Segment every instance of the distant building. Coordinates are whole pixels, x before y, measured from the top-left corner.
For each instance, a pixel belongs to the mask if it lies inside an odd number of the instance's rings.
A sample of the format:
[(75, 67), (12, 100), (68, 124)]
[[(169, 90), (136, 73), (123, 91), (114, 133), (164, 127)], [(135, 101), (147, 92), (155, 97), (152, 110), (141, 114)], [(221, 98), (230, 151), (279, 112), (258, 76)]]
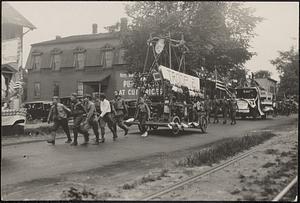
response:
[(126, 31), (127, 25), (127, 19), (122, 17), (121, 22), (120, 31), (108, 33), (97, 33), (97, 25), (93, 23), (92, 30), (92, 34), (63, 37), (58, 36), (53, 40), (32, 44), (31, 50), (26, 65), (28, 72), (28, 89), (34, 90), (28, 92), (28, 101), (41, 100), (49, 100), (52, 96), (67, 97), (71, 95), (71, 93), (76, 92), (80, 95), (87, 93), (92, 94), (103, 92), (110, 98), (114, 95), (114, 91), (118, 91), (123, 95), (125, 99), (131, 99), (136, 98), (137, 94), (136, 90), (132, 88), (132, 83), (131, 79), (132, 75), (127, 74), (128, 66), (124, 60), (125, 49), (121, 45), (121, 36)]
[(255, 78), (255, 81), (263, 88), (267, 91), (271, 93), (276, 96), (277, 92), (277, 81), (268, 77), (264, 78)]
[[(20, 70), (22, 63), (23, 36), (30, 30), (36, 29), (37, 28), (22, 15), (9, 4), (5, 2), (2, 2), (2, 16), (1, 29), (2, 27), (1, 38), (2, 42), (1, 47), (1, 77), (4, 81), (2, 87), (2, 99), (9, 99), (10, 93), (9, 89), (13, 87), (9, 85), (12, 81), (16, 81), (22, 78), (22, 69)], [(23, 28), (28, 28), (29, 30), (24, 33)]]

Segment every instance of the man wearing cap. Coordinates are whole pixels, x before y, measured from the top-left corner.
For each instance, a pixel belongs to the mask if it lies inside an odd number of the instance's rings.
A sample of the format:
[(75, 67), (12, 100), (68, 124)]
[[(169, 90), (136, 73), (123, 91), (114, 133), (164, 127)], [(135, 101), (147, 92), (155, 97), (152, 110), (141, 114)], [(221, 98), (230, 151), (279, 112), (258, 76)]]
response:
[(212, 109), (212, 103), (208, 95), (207, 94), (206, 99), (204, 102), (205, 109), (206, 115), (208, 122), (209, 124), (210, 122), (210, 116)]
[[(128, 128), (124, 125), (123, 121), (126, 116), (128, 112), (128, 110), (124, 100), (122, 99), (120, 94), (116, 94), (115, 97), (115, 99), (113, 103), (113, 107), (115, 112), (114, 111), (114, 116), (116, 124), (117, 125), (122, 129), (125, 131), (124, 137), (125, 136), (128, 134)], [(115, 129), (116, 131), (116, 128)]]
[(216, 95), (214, 95), (214, 98), (212, 103), (213, 109), (214, 119), (213, 123), (219, 123), (218, 114), (219, 106), (219, 102)]
[(229, 107), (229, 103), (225, 96), (224, 95), (222, 102), (222, 107), (223, 117), (224, 119), (223, 124), (226, 124), (227, 123), (227, 119)]
[(52, 130), (52, 138), (51, 140), (47, 140), (48, 143), (52, 143), (54, 146), (55, 142), (56, 132), (60, 126), (64, 129), (63, 130), (67, 136), (68, 139), (67, 139), (66, 143), (71, 143), (72, 141), (68, 125), (68, 115), (71, 111), (71, 110), (61, 103), (58, 102), (59, 98), (56, 96), (55, 95), (52, 99), (53, 101), (53, 105), (52, 105), (49, 113), (48, 116), (47, 122), (50, 123), (53, 119), (54, 124)]
[(86, 122), (91, 126), (95, 135), (96, 139), (94, 144), (98, 145), (99, 143), (99, 137), (98, 126), (98, 122), (96, 116), (96, 108), (94, 102), (91, 101), (92, 99), (91, 95), (87, 94), (85, 94), (84, 97), (84, 102), (87, 114)]
[(238, 109), (237, 100), (236, 102), (236, 97), (233, 93), (233, 95), (230, 102), (230, 111), (231, 121), (231, 125), (235, 125), (236, 123), (236, 112)]
[(101, 112), (99, 116), (99, 121), (101, 132), (101, 142), (103, 143), (105, 140), (104, 136), (105, 134), (105, 126), (107, 122), (109, 128), (111, 131), (113, 135), (113, 140), (115, 141), (117, 137), (117, 135), (114, 126), (115, 125), (113, 120), (111, 116), (111, 112), (112, 112), (111, 108), (111, 104), (110, 103), (106, 98), (105, 94), (101, 93), (100, 96), (100, 112)]
[(80, 101), (78, 100), (76, 92), (71, 95), (71, 103), (72, 101), (71, 110), (71, 114), (73, 117), (74, 122), (73, 126), (74, 140), (72, 144), (70, 144), (74, 146), (78, 145), (77, 141), (78, 133), (80, 133), (84, 135), (84, 143), (81, 145), (85, 145), (88, 144), (89, 139), (89, 135), (88, 130), (82, 127), (82, 125), (84, 122), (85, 121), (84, 116), (86, 113), (84, 107)]

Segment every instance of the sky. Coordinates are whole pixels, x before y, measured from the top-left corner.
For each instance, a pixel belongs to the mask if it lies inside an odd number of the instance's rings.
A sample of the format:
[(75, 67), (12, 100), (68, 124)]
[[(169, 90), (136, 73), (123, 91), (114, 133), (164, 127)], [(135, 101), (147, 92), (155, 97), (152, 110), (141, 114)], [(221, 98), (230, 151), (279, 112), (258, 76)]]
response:
[[(55, 39), (57, 35), (64, 37), (73, 35), (88, 34), (92, 34), (92, 23), (98, 24), (98, 32), (106, 32), (104, 27), (119, 22), (121, 17), (127, 17), (125, 13), (125, 4), (130, 2), (104, 2), (93, 2), (89, 1), (83, 2), (45, 2), (16, 1), (8, 2), (38, 28), (27, 33), (24, 37), (23, 64), (25, 64), (30, 50), (30, 45), (34, 43)], [(298, 49), (299, 33), (299, 2), (246, 2), (244, 6), (255, 8), (254, 15), (259, 16), (265, 19), (258, 24), (254, 31), (257, 35), (250, 43), (252, 52), (256, 52), (257, 55), (255, 56), (245, 64), (245, 68), (253, 72), (260, 70), (267, 70), (271, 72), (274, 80), (280, 80), (275, 67), (269, 61), (278, 57), (278, 51), (287, 51), (293, 44)]]

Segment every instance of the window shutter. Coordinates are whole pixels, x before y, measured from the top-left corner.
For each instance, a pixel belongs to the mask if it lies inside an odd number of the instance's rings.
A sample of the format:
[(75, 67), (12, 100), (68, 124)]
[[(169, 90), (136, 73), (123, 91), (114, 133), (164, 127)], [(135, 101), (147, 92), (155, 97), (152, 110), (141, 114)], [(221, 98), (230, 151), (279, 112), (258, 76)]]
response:
[(120, 63), (119, 59), (119, 55), (120, 49), (115, 49), (114, 51), (113, 64), (120, 64), (119, 61)]
[(52, 69), (55, 70), (54, 57), (54, 55), (51, 55), (50, 66), (48, 67)]
[(73, 57), (73, 67), (77, 68), (77, 54), (74, 54)]
[(99, 60), (100, 58), (100, 66), (104, 66), (104, 54), (105, 52), (104, 51), (100, 51)]

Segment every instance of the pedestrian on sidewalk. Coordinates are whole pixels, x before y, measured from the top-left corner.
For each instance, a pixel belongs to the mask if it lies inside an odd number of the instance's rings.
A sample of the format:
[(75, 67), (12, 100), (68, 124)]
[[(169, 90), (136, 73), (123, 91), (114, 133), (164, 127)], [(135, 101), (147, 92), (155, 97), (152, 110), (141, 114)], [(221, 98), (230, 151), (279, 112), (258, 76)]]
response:
[(150, 118), (151, 113), (150, 110), (149, 106), (145, 103), (145, 99), (142, 97), (140, 97), (139, 102), (137, 109), (136, 115), (135, 116), (135, 120), (139, 120), (140, 126), (142, 130), (142, 136), (145, 137), (148, 135), (147, 128), (145, 125), (146, 121), (148, 121)]
[(114, 141), (118, 138), (117, 133), (115, 130), (115, 123), (113, 119), (111, 114), (112, 112), (111, 104), (110, 103), (106, 98), (105, 94), (101, 93), (100, 96), (100, 112), (99, 119), (98, 117), (101, 133), (101, 143), (104, 143), (105, 141), (104, 134), (105, 136), (105, 126), (107, 122), (108, 126), (108, 127), (111, 131), (113, 135), (113, 139)]
[(52, 121), (54, 122), (53, 126), (51, 129), (51, 139), (46, 141), (49, 143), (53, 143), (51, 144), (55, 145), (55, 142), (56, 132), (60, 126), (61, 126), (63, 130), (67, 136), (67, 140), (66, 143), (71, 143), (72, 141), (70, 134), (68, 123), (68, 114), (70, 114), (71, 110), (61, 103), (57, 101), (60, 99), (56, 96), (55, 95), (52, 99), (53, 101), (47, 120), (48, 124)]
[(85, 108), (87, 113), (86, 122), (87, 122), (89, 126), (91, 126), (95, 135), (96, 139), (94, 144), (97, 145), (99, 144), (99, 136), (98, 125), (98, 121), (96, 115), (96, 108), (94, 102), (92, 102), (92, 98), (91, 95), (87, 94), (85, 94), (84, 99)]
[(236, 97), (237, 96), (233, 95), (231, 100), (230, 103), (230, 113), (231, 121), (231, 125), (235, 125), (236, 123), (236, 112), (238, 109), (237, 100), (236, 102)]
[(78, 99), (78, 97), (76, 93), (73, 93), (71, 96), (71, 103), (72, 101), (71, 110), (71, 114), (73, 117), (73, 128), (74, 140), (72, 144), (70, 145), (74, 146), (78, 145), (77, 139), (78, 137), (78, 133), (79, 133), (83, 134), (84, 138), (84, 143), (81, 144), (83, 145), (87, 145), (89, 140), (89, 135), (88, 131), (86, 127), (84, 115), (85, 117), (86, 113), (86, 112), (83, 105)]
[(127, 117), (128, 113), (127, 105), (126, 105), (124, 100), (122, 98), (120, 94), (116, 94), (118, 95), (115, 95), (115, 100), (113, 104), (114, 112), (115, 110), (114, 116), (116, 124), (117, 125), (122, 129), (125, 131), (124, 135), (125, 137), (128, 133), (128, 126), (127, 128), (124, 124), (124, 118)]

